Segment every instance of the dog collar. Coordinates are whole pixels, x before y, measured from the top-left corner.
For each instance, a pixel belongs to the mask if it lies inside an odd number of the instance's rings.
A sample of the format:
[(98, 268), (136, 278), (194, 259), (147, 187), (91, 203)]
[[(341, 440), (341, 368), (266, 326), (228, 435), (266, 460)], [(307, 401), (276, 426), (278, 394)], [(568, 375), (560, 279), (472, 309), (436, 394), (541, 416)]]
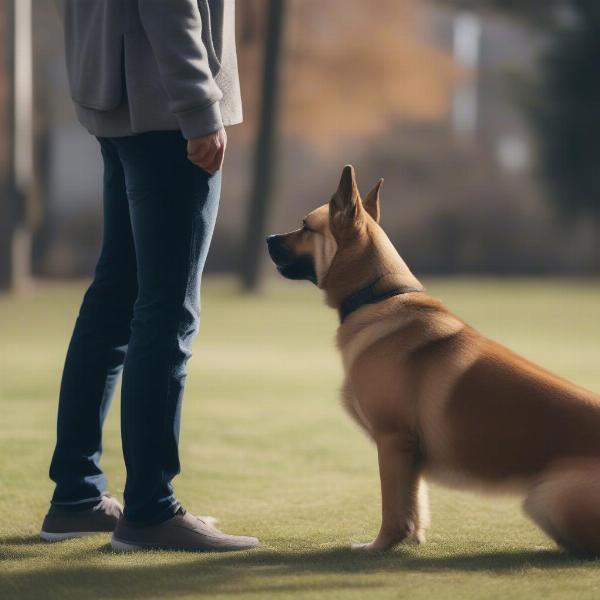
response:
[(413, 292), (422, 292), (424, 289), (397, 283), (392, 287), (385, 281), (399, 276), (396, 274), (390, 273), (382, 276), (367, 286), (355, 292), (342, 301), (339, 308), (340, 318), (342, 323), (349, 315), (365, 305), (374, 304), (398, 295)]

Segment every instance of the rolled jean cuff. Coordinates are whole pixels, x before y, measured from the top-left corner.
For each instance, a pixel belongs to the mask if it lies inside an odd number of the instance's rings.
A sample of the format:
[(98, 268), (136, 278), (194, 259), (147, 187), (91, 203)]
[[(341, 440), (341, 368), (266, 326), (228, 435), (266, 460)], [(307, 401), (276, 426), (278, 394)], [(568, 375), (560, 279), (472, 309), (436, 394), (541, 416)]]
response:
[(128, 522), (141, 526), (147, 526), (156, 525), (173, 517), (178, 510), (180, 509), (181, 505), (174, 495), (160, 500), (152, 509), (145, 507), (132, 513), (125, 503), (124, 515)]

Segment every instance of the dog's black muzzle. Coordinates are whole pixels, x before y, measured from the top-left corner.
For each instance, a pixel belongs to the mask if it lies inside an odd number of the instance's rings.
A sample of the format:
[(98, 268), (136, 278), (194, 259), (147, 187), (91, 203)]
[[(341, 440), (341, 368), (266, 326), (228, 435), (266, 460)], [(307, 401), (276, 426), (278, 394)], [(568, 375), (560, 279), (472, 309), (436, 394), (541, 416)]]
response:
[(284, 246), (284, 235), (271, 235), (266, 238), (269, 254), (272, 260), (278, 267), (283, 266), (293, 260), (288, 249)]
[(295, 256), (285, 244), (286, 234), (281, 235), (271, 235), (266, 238), (269, 253), (272, 260), (275, 264), (279, 273), (286, 278), (296, 280), (309, 280), (316, 284), (317, 279), (312, 257), (308, 255)]

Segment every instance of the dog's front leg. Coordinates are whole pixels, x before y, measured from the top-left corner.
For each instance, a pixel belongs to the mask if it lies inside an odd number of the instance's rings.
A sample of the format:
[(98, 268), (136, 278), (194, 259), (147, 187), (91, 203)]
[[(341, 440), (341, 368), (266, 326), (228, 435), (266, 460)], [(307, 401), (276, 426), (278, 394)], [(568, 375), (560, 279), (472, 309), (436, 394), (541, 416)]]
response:
[(390, 549), (413, 534), (417, 525), (418, 518), (417, 514), (419, 473), (416, 451), (416, 444), (411, 440), (397, 434), (387, 434), (375, 437), (378, 454), (382, 500), (382, 521), (379, 533), (375, 540), (367, 544), (355, 544), (353, 549), (368, 551), (380, 551)]

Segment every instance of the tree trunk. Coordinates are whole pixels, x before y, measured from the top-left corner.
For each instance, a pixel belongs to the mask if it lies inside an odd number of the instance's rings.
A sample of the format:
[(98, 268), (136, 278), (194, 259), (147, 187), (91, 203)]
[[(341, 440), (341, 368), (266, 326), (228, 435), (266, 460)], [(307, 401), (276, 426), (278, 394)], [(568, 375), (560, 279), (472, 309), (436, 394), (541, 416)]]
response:
[(2, 138), (5, 144), (0, 161), (4, 168), (0, 185), (0, 290), (28, 288), (31, 282), (31, 230), (34, 199), (32, 195), (31, 132), (33, 116), (31, 109), (32, 78), (31, 33), (31, 0), (0, 0), (2, 36), (0, 44), (3, 55), (0, 60), (0, 85), (3, 89), (0, 104), (4, 134)]
[(259, 286), (261, 260), (264, 253), (264, 238), (266, 231), (266, 224), (270, 208), (273, 185), (273, 174), (276, 170), (275, 161), (276, 131), (280, 92), (279, 75), (285, 4), (285, 0), (270, 0), (269, 4), (267, 30), (264, 48), (261, 113), (255, 147), (254, 179), (247, 217), (247, 226), (240, 268), (243, 287), (247, 291), (255, 291)]
[(13, 158), (14, 136), (14, 26), (14, 9), (13, 0), (0, 0), (0, 7), (0, 157), (0, 291), (5, 291), (13, 287), (14, 279), (14, 241), (18, 224), (18, 216), (13, 174), (14, 170)]

